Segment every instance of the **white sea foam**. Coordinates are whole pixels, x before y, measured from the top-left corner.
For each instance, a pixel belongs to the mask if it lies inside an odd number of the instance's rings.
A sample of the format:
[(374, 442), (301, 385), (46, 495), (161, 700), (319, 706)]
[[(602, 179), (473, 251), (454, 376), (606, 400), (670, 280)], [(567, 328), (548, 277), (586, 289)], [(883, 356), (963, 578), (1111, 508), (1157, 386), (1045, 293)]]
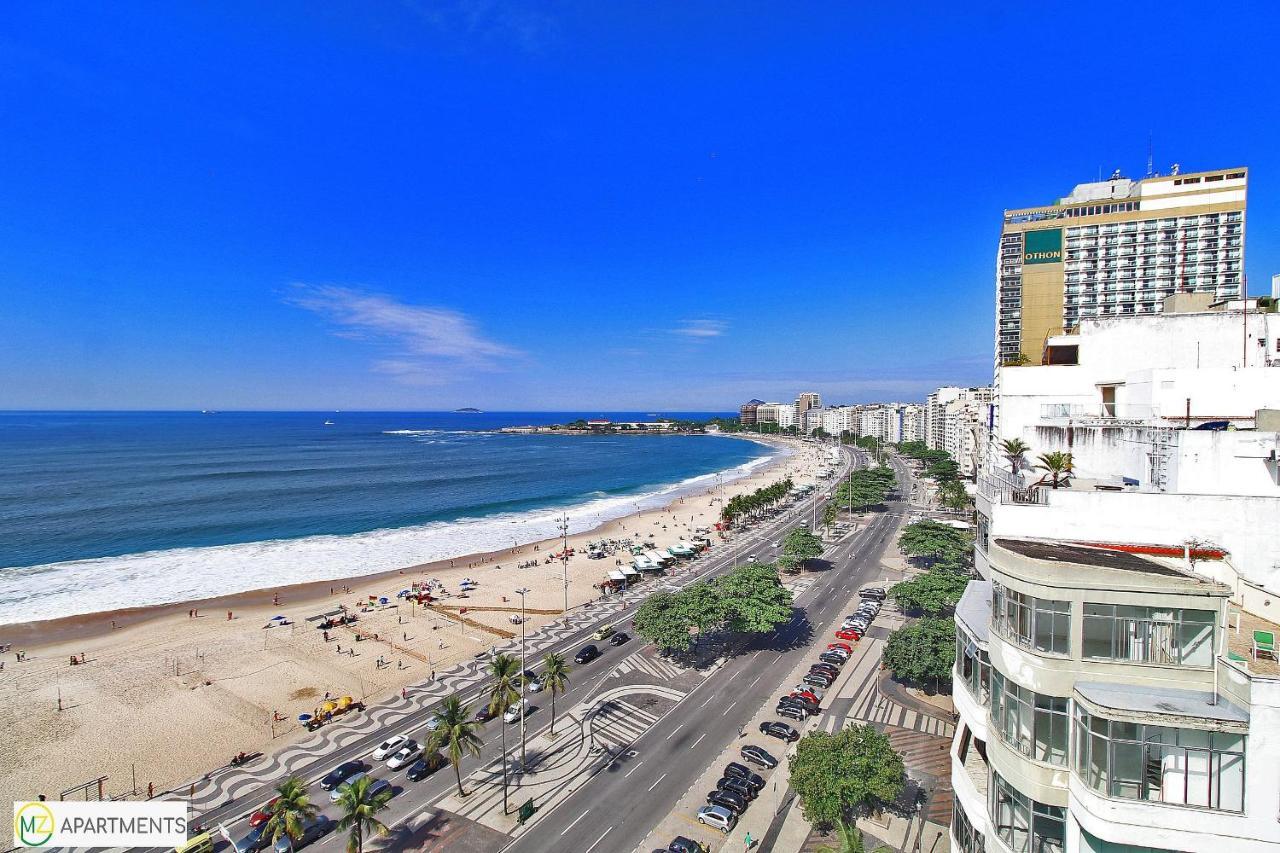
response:
[(133, 607), (194, 600), (309, 581), (335, 580), (500, 549), (556, 537), (561, 513), (568, 513), (571, 533), (581, 532), (636, 511), (662, 506), (677, 497), (702, 490), (719, 476), (725, 483), (748, 475), (756, 468), (789, 451), (772, 448), (773, 455), (760, 457), (727, 471), (696, 476), (641, 495), (600, 497), (574, 506), (497, 515), (345, 535), (326, 535), (208, 547), (175, 549), (0, 570), (0, 624), (10, 624)]

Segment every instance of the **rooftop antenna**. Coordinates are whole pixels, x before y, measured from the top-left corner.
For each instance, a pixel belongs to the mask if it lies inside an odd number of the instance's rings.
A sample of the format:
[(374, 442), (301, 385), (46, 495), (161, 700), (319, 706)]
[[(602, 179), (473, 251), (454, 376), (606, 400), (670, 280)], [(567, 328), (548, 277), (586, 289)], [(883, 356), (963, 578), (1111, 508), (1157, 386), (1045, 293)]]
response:
[(1148, 139), (1148, 149), (1146, 177), (1149, 178), (1153, 177), (1153, 161), (1152, 138), (1151, 132), (1149, 130)]

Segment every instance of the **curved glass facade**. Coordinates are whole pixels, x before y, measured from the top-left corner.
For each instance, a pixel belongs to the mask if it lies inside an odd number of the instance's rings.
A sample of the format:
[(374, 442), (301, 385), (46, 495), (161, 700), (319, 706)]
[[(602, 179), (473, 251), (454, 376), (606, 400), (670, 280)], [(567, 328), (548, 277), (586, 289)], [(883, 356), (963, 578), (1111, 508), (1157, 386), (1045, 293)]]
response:
[(1014, 853), (1061, 853), (1065, 848), (1065, 823), (1066, 809), (1036, 802), (1013, 788), (993, 769), (989, 794), (990, 815), (993, 831)]
[(1070, 650), (1071, 605), (1069, 601), (1041, 599), (1006, 588), (993, 581), (992, 629), (1011, 642), (1050, 654), (1067, 655)]
[(990, 689), (990, 680), (991, 668), (987, 652), (981, 649), (957, 620), (956, 643), (957, 641), (956, 656), (955, 677), (965, 683), (974, 699), (984, 706), (988, 704)]
[(1090, 714), (1077, 705), (1075, 712), (1074, 741), (1074, 771), (1083, 782), (1101, 794), (1117, 798), (1193, 806), (1242, 813), (1245, 779), (1245, 737), (1239, 734), (1167, 727), (1110, 720)]
[(993, 670), (990, 711), (991, 725), (1006, 744), (1022, 754), (1039, 761), (1059, 766), (1066, 766), (1070, 723), (1068, 699), (1039, 694), (1025, 688), (1004, 677), (998, 670)]

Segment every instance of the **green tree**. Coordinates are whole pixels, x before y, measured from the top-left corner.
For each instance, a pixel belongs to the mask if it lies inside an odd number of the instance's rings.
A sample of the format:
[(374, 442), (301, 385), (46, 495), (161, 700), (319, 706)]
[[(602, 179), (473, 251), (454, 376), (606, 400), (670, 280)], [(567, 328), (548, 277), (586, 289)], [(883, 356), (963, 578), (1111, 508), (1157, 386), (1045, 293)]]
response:
[(1072, 454), (1058, 451), (1052, 451), (1039, 456), (1036, 469), (1047, 471), (1046, 475), (1050, 480), (1052, 488), (1056, 490), (1060, 484), (1066, 481), (1073, 472)]
[(953, 606), (959, 601), (969, 580), (967, 576), (953, 571), (936, 569), (923, 573), (911, 579), (897, 583), (889, 591), (898, 606), (907, 611), (920, 612), (930, 615), (936, 615)]
[(1001, 450), (1005, 458), (1009, 461), (1011, 468), (1011, 473), (1016, 475), (1025, 455), (1031, 448), (1019, 438), (1014, 438), (1005, 440), (1001, 442)]
[(723, 603), (726, 628), (735, 632), (762, 634), (772, 632), (779, 626), (788, 623), (792, 616), (793, 595), (781, 582), (777, 569), (768, 564), (749, 564), (738, 568), (715, 581), (713, 589)]
[(289, 839), (289, 849), (293, 850), (293, 843), (301, 837), (304, 824), (316, 816), (320, 810), (310, 800), (306, 784), (300, 777), (291, 776), (276, 787), (276, 798), (269, 810), (270, 814), (263, 830), (263, 834), (271, 838), (273, 843), (278, 843), (282, 837)]
[(637, 610), (633, 622), (636, 633), (665, 652), (686, 652), (692, 647), (693, 639), (690, 632), (691, 625), (679, 593), (657, 592), (646, 598)]
[(948, 457), (931, 463), (926, 467), (925, 475), (933, 479), (939, 483), (944, 483), (956, 480), (959, 476), (959, 467), (957, 463)]
[(806, 528), (798, 527), (789, 531), (783, 542), (783, 554), (802, 567), (808, 562), (821, 556), (824, 549), (820, 538)]
[(898, 540), (900, 549), (909, 556), (932, 558), (938, 560), (965, 561), (971, 553), (972, 541), (969, 535), (953, 527), (928, 519), (906, 525)]
[(551, 714), (550, 733), (554, 736), (554, 729), (556, 713), (556, 694), (565, 692), (569, 684), (568, 674), (570, 670), (563, 656), (553, 652), (548, 652), (543, 658), (544, 668), (542, 681), (551, 696)]
[(483, 744), (477, 733), (481, 726), (472, 719), (470, 707), (463, 704), (456, 694), (446, 697), (441, 707), (432, 717), (433, 730), (428, 739), (426, 751), (430, 754), (443, 749), (454, 768), (459, 796), (466, 798), (467, 794), (462, 785), (460, 771), (461, 760), (466, 753), (478, 758)]
[(363, 853), (363, 845), (366, 834), (385, 836), (389, 828), (377, 818), (375, 814), (384, 809), (392, 796), (393, 791), (389, 788), (372, 795), (369, 790), (375, 781), (372, 776), (366, 775), (352, 782), (342, 785), (339, 790), (338, 808), (343, 814), (337, 825), (338, 832), (350, 830), (347, 848), (348, 853)]
[[(862, 832), (856, 827), (856, 823), (842, 819), (837, 821), (836, 827), (838, 846), (823, 845), (816, 848), (816, 853), (866, 853)], [(872, 853), (892, 853), (891, 848), (882, 845), (876, 848)]]
[(961, 511), (970, 506), (970, 498), (963, 485), (957, 480), (950, 480), (940, 484), (939, 489), (940, 502), (944, 508)]
[[(517, 679), (522, 678), (518, 659), (508, 654), (499, 654), (492, 657), (488, 666), (488, 671), (493, 680), (489, 692), (489, 712), (496, 717), (500, 717), (520, 699)], [(506, 726), (504, 721), (501, 730), (504, 814), (508, 814), (508, 764), (505, 734)]]
[(894, 632), (890, 636), (883, 653), (883, 660), (899, 679), (925, 685), (931, 681), (940, 686), (943, 681), (949, 682), (955, 655), (955, 622), (949, 618), (923, 618)]
[(872, 726), (853, 723), (837, 733), (811, 732), (796, 744), (796, 754), (790, 760), (790, 784), (800, 797), (805, 817), (813, 825), (829, 827), (850, 816), (895, 800), (903, 791), (905, 774), (902, 758), (892, 747), (888, 738)]

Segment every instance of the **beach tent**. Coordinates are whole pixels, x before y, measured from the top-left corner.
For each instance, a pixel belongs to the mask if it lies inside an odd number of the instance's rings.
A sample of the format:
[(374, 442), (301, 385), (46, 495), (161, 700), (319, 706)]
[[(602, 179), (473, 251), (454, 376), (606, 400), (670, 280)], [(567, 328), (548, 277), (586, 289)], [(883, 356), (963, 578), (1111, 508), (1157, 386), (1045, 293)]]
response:
[(619, 582), (625, 582), (625, 576), (621, 571), (617, 570), (610, 570), (609, 575), (609, 579)]
[(629, 576), (639, 577), (639, 573), (635, 567), (629, 566), (622, 566), (622, 572)]
[(652, 549), (645, 552), (645, 556), (656, 566), (662, 566), (674, 562), (674, 557), (669, 554), (660, 552), (655, 549)]

